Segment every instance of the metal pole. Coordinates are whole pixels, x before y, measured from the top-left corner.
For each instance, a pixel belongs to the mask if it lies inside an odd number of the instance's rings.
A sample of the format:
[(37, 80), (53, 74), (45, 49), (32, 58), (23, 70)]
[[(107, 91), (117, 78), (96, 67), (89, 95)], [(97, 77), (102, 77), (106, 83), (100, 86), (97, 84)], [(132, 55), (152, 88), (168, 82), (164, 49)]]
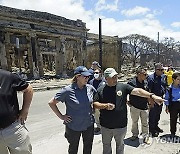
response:
[(157, 46), (158, 56), (158, 64), (160, 61), (160, 57), (159, 44), (159, 31), (158, 34), (158, 41), (157, 44), (158, 42)]
[(16, 38), (16, 47), (18, 52), (18, 56), (19, 70), (21, 74), (21, 65), (20, 56), (19, 43), (19, 38)]
[(101, 20), (99, 17), (99, 63), (101, 66), (102, 68), (102, 38), (101, 25)]

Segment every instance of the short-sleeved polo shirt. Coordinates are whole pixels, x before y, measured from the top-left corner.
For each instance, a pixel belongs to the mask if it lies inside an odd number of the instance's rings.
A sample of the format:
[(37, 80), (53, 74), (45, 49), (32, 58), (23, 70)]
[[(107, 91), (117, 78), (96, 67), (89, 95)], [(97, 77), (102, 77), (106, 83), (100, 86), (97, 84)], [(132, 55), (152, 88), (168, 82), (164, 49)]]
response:
[(60, 92), (57, 93), (54, 98), (58, 101), (65, 102), (66, 108), (66, 114), (72, 117), (72, 122), (65, 124), (71, 129), (77, 131), (83, 131), (94, 124), (94, 118), (92, 114), (92, 105), (94, 92), (96, 91), (94, 87), (93, 86), (88, 84), (83, 87), (83, 89), (81, 89), (76, 85), (78, 84), (74, 83), (61, 89)]

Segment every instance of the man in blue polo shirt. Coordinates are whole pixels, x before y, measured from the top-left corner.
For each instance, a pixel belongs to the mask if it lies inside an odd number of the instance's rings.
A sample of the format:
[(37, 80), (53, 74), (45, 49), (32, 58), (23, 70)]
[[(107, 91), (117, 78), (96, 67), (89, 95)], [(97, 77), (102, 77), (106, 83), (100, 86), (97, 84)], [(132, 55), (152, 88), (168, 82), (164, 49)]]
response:
[[(164, 93), (165, 94), (167, 83), (166, 79), (166, 75), (163, 74), (164, 69), (161, 63), (156, 63), (155, 66), (155, 72), (153, 74), (149, 75), (147, 79), (148, 83), (148, 86), (149, 92), (153, 93), (158, 96), (163, 97)], [(162, 106), (164, 105), (160, 105), (154, 104), (153, 108), (152, 106), (149, 113), (149, 131), (152, 136), (152, 137), (156, 137), (160, 134), (158, 133), (162, 133), (163, 131), (162, 129), (158, 127), (159, 119), (160, 121), (160, 115), (162, 110)]]

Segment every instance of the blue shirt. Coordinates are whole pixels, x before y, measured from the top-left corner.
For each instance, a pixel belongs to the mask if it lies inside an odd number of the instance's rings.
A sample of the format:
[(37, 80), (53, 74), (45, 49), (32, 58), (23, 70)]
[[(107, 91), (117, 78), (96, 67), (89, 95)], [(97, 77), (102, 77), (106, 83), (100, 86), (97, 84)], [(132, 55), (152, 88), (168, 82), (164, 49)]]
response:
[[(177, 88), (176, 88), (171, 85), (170, 87), (172, 88), (172, 100), (173, 102), (177, 102), (180, 103), (180, 86)], [(166, 91), (165, 98), (166, 102), (165, 100), (165, 105), (169, 105), (169, 93), (170, 92)]]
[(153, 93), (158, 96), (163, 96), (165, 93), (167, 84), (166, 77), (163, 73), (161, 76), (157, 76), (154, 72), (153, 74), (149, 75), (147, 79), (148, 83), (148, 87), (149, 91)]
[(66, 108), (66, 114), (70, 116), (71, 116), (72, 120), (71, 122), (66, 124), (70, 129), (77, 131), (83, 131), (94, 124), (94, 118), (92, 114), (92, 107), (91, 105), (93, 101), (93, 96), (94, 92), (96, 92), (95, 88), (91, 85), (87, 84), (82, 88), (84, 89), (79, 89), (79, 88), (76, 83), (74, 83), (61, 89), (60, 92), (57, 93), (54, 98), (58, 101), (65, 102)]

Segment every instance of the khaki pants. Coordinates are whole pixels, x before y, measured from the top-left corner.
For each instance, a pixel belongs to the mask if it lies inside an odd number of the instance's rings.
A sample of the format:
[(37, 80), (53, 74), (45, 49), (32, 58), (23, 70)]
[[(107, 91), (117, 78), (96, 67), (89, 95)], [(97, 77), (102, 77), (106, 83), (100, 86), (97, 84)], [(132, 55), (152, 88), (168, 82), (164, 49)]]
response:
[(0, 154), (32, 154), (32, 147), (30, 143), (30, 138), (29, 140), (28, 132), (25, 126), (20, 124), (19, 122), (15, 122), (8, 127), (4, 129), (0, 130)]
[(101, 128), (99, 119), (100, 115), (100, 113), (99, 109), (95, 109), (94, 115), (95, 119), (95, 122), (98, 128)]
[(138, 122), (140, 116), (141, 122), (141, 128), (142, 134), (148, 134), (148, 110), (144, 110), (138, 109), (132, 106), (130, 107), (130, 111), (132, 122), (132, 127), (131, 131), (133, 135), (133, 136), (137, 136), (139, 135)]

